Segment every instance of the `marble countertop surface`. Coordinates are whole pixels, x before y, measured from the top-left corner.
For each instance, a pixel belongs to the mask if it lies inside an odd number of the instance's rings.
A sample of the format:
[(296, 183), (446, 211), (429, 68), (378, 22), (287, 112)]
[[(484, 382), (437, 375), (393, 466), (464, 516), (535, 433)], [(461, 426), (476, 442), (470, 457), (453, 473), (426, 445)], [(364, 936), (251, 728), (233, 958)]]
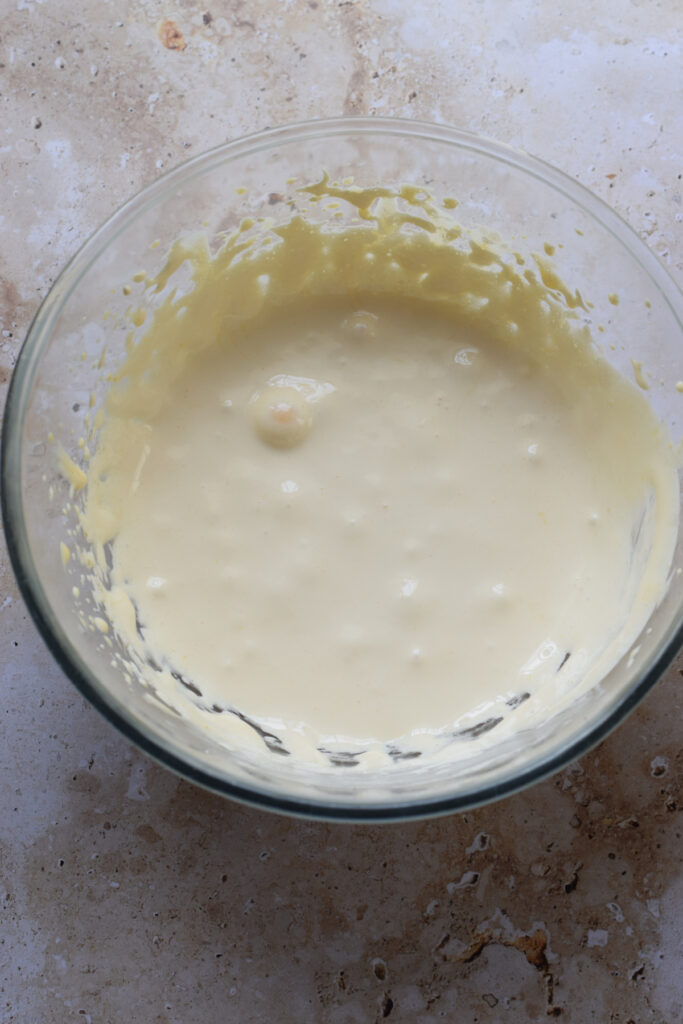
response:
[[(49, 657), (19, 596), (0, 541), (0, 1024), (114, 1024), (131, 1020), (145, 1024), (438, 1022), (530, 1022), (555, 1017), (573, 1024), (674, 1024), (683, 1019), (681, 812), (681, 658), (634, 713), (606, 742), (556, 776), (498, 805), (435, 821), (397, 826), (343, 826), (288, 820), (227, 802), (178, 779), (136, 751), (87, 705)], [(245, 133), (287, 121), (344, 113), (398, 115), (451, 123), (522, 147), (573, 175), (616, 208), (683, 283), (683, 108), (681, 101), (683, 25), (679, 0), (577, 0), (564, 6), (528, 0), (426, 0), (413, 6), (393, 0), (103, 0), (7, 0), (0, 24), (0, 380), (2, 395), (32, 315), (66, 261), (99, 223), (144, 185), (189, 156)]]

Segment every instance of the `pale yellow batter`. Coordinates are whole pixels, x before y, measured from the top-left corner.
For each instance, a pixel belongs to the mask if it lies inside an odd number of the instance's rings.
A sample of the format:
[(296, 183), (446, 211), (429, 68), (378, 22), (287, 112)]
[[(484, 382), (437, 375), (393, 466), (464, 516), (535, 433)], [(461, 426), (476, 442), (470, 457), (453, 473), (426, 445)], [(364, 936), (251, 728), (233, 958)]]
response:
[[(249, 717), (303, 756), (331, 746), (388, 748), (403, 739), (471, 729), (540, 694), (551, 709), (572, 688), (594, 684), (635, 639), (664, 588), (677, 528), (677, 482), (672, 451), (643, 395), (602, 361), (573, 312), (583, 304), (539, 257), (535, 268), (521, 267), (490, 240), (467, 240), (424, 199), (404, 189), (410, 211), (381, 191), (333, 190), (323, 182), (314, 189), (355, 202), (365, 223), (344, 231), (317, 228), (298, 216), (271, 235), (267, 245), (251, 244), (249, 223), (211, 260), (202, 245), (178, 245), (152, 289), (167, 296), (114, 382), (91, 465), (82, 520), (84, 539), (94, 546), (100, 610), (128, 646), (136, 666), (173, 706), (215, 731), (229, 727), (231, 709)], [(191, 266), (195, 289), (182, 297), (166, 284), (181, 266)]]

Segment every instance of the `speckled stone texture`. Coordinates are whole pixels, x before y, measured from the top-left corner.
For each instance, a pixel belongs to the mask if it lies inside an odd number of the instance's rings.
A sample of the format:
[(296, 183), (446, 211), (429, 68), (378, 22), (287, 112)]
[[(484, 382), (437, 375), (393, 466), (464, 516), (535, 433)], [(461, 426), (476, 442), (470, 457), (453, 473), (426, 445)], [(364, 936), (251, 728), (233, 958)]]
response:
[[(49, 658), (18, 595), (3, 549), (0, 553), (0, 1021), (4, 1024), (113, 1024), (133, 1020), (143, 1024), (433, 1022), (528, 1022), (557, 1017), (573, 1024), (674, 1024), (683, 1019), (682, 940), (680, 659), (632, 717), (596, 750), (552, 779), (497, 806), (428, 823), (386, 827), (348, 827), (284, 820), (222, 801), (179, 780), (134, 751), (84, 702)], [(681, 9), (679, 0), (577, 0), (571, 3), (424, 0), (420, 3), (310, 0), (121, 1), (7, 0), (0, 21), (0, 379), (3, 393), (28, 322), (62, 266), (92, 230), (126, 198), (186, 157), (244, 133), (289, 120), (344, 113), (394, 114), (447, 122), (512, 142), (561, 167), (602, 196), (636, 228), (681, 283), (683, 276)]]

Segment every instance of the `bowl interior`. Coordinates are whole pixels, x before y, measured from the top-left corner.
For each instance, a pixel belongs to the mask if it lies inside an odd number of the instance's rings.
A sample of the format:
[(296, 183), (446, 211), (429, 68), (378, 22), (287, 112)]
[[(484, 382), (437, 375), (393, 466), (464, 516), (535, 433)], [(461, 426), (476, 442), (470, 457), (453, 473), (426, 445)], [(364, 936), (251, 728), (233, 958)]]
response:
[[(74, 515), (73, 499), (56, 463), (54, 436), (78, 465), (84, 457), (77, 440), (88, 430), (108, 388), (107, 376), (124, 357), (131, 305), (153, 310), (160, 300), (134, 279), (158, 273), (175, 239), (204, 231), (214, 252), (245, 218), (268, 218), (276, 224), (291, 218), (292, 204), (305, 205), (296, 187), (319, 180), (324, 172), (337, 181), (352, 177), (357, 186), (423, 185), (436, 199), (457, 199), (457, 220), (466, 229), (490, 231), (528, 256), (550, 245), (561, 277), (591, 304), (584, 318), (605, 358), (624, 375), (633, 376), (633, 359), (643, 365), (649, 387), (646, 397), (674, 441), (683, 436), (683, 396), (678, 390), (683, 298), (651, 253), (606, 206), (559, 172), (512, 150), (451, 129), (375, 118), (318, 122), (264, 133), (200, 156), (154, 184), (125, 206), (88, 242), (58, 280), (35, 319), (17, 365), (8, 400), (3, 435), (3, 514), (10, 552), (25, 599), (52, 650), (81, 691), (139, 746), (185, 775), (220, 792), (290, 812), (351, 819), (412, 817), (462, 808), (504, 795), (559, 767), (606, 733), (648, 691), (681, 644), (683, 625), (683, 538), (679, 535), (668, 590), (635, 645), (598, 685), (550, 719), (489, 745), (485, 754), (460, 750), (456, 768), (449, 757), (428, 765), (416, 757), (397, 761), (392, 771), (357, 770), (347, 759), (317, 770), (280, 755), (257, 730), (248, 748), (227, 748), (158, 699), (152, 690), (126, 678), (101, 635), (85, 626), (73, 599), (74, 576), (60, 560), (60, 544)], [(323, 222), (332, 215), (322, 207), (308, 207), (307, 216)], [(342, 210), (343, 222), (351, 222), (355, 210)], [(181, 273), (174, 285), (185, 288)]]

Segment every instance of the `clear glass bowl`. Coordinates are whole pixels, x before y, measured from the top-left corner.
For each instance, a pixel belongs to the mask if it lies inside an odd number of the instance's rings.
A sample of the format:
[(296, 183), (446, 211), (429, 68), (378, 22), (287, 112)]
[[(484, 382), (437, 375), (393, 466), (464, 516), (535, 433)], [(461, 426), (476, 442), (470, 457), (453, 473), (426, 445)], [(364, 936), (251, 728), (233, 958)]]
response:
[[(196, 158), (152, 184), (117, 212), (85, 245), (58, 279), (34, 320), (16, 366), (7, 401), (2, 442), (2, 508), (9, 551), (24, 599), (51, 651), (82, 693), (137, 746), (189, 779), (222, 794), (287, 813), (345, 820), (407, 819), (455, 811), (497, 799), (554, 772), (605, 736), (646, 694), (675, 655), (683, 640), (683, 537), (679, 534), (670, 586), (632, 651), (588, 694), (551, 719), (501, 744), (488, 756), (432, 767), (413, 757), (387, 772), (303, 769), (265, 746), (256, 759), (225, 748), (126, 680), (101, 649), (99, 639), (78, 623), (69, 580), (58, 555), (65, 528), (59, 501), (49, 500), (50, 489), (62, 488), (48, 436), (57, 424), (61, 436), (79, 436), (92, 391), (99, 402), (104, 385), (91, 357), (105, 337), (111, 356), (123, 355), (126, 331), (116, 325), (116, 315), (131, 303), (122, 290), (136, 272), (156, 273), (174, 239), (203, 227), (215, 244), (245, 217), (288, 218), (288, 209), (280, 200), (289, 178), (305, 184), (319, 179), (324, 169), (334, 181), (352, 175), (357, 185), (425, 185), (435, 196), (458, 198), (457, 218), (464, 226), (488, 229), (532, 252), (552, 243), (562, 278), (592, 303), (591, 320), (605, 329), (598, 337), (606, 358), (626, 376), (632, 373), (631, 359), (642, 361), (652, 381), (647, 397), (674, 440), (683, 435), (683, 397), (673, 385), (682, 376), (683, 296), (646, 246), (604, 203), (560, 172), (514, 149), (446, 127), (382, 118), (345, 118), (288, 126), (235, 141)], [(621, 296), (618, 306), (607, 300), (612, 292)]]

